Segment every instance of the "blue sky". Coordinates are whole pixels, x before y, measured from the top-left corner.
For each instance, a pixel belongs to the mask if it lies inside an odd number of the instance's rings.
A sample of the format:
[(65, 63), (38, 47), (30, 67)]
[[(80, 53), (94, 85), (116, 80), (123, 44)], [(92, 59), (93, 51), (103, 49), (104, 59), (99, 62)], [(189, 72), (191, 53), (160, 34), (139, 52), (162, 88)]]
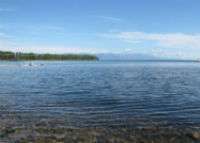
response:
[(141, 53), (170, 58), (174, 58), (193, 59), (200, 58), (200, 20), (199, 16), (200, 12), (200, 0), (0, 0), (0, 50), (45, 53), (88, 53), (92, 54), (99, 53)]

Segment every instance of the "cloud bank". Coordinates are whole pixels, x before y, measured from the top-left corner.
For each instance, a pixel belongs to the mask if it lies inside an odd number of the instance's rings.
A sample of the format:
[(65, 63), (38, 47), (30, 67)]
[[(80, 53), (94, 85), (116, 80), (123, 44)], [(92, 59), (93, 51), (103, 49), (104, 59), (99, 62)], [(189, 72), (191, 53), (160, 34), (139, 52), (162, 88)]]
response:
[(31, 45), (23, 46), (17, 46), (13, 43), (9, 44), (0, 41), (0, 51), (6, 51), (21, 52), (25, 52), (29, 53), (30, 52), (39, 53), (62, 54), (68, 53), (77, 54), (90, 54), (105, 53), (109, 53), (111, 52), (106, 50), (102, 50), (87, 48), (83, 48), (67, 46), (60, 47), (56, 46), (29, 46)]
[(104, 34), (100, 36), (111, 38), (121, 39), (127, 42), (137, 43), (147, 41), (145, 40), (150, 40), (154, 41), (156, 46), (164, 47), (169, 48), (200, 48), (200, 34), (191, 34), (173, 33), (166, 34), (152, 33), (134, 32), (120, 32), (122, 33), (114, 34)]

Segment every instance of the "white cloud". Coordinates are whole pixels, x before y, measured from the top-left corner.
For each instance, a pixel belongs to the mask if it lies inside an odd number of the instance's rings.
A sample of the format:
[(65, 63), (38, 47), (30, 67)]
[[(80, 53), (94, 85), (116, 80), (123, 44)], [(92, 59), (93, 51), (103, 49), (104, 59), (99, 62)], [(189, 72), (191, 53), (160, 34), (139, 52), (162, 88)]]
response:
[(10, 12), (14, 10), (11, 8), (0, 8), (0, 12)]
[(64, 28), (63, 27), (55, 26), (44, 26), (43, 29), (52, 30), (64, 30)]
[(0, 38), (8, 38), (11, 37), (3, 33), (0, 33)]
[(59, 31), (64, 30), (64, 27), (55, 26), (47, 25), (44, 25), (40, 26), (31, 26), (29, 27), (31, 30), (38, 31), (50, 30), (55, 31)]
[(155, 45), (162, 47), (173, 48), (200, 48), (200, 34), (191, 34), (173, 33), (166, 34), (152, 33), (151, 33), (133, 32), (122, 32), (118, 34), (105, 34), (101, 35), (101, 36), (109, 38), (114, 38), (121, 39), (128, 42), (138, 43), (139, 42), (143, 42), (146, 40), (151, 40), (155, 41)]
[(120, 19), (115, 17), (107, 16), (100, 16), (101, 18), (112, 21), (120, 21)]
[(133, 53), (134, 51), (134, 50), (130, 48), (126, 48), (125, 50), (124, 48), (124, 53)]

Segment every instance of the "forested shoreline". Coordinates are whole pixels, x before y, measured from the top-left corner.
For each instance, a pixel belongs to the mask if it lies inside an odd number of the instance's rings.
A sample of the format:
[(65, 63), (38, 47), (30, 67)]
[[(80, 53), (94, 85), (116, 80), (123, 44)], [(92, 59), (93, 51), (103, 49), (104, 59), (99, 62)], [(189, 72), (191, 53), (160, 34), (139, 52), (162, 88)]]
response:
[(23, 60), (21, 61), (36, 60), (99, 60), (99, 58), (95, 56), (91, 55), (85, 55), (79, 54), (81, 55), (73, 54), (41, 54), (31, 53), (27, 53), (17, 52), (17, 53), (6, 51), (0, 51), (0, 60), (11, 61), (16, 61)]

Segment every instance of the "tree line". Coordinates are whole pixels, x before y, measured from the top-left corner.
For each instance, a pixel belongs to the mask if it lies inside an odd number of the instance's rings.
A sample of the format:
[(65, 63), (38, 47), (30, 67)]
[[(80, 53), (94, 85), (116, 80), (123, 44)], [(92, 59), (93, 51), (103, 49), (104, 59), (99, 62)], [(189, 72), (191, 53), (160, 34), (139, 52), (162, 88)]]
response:
[(17, 52), (17, 53), (6, 51), (0, 51), (0, 60), (16, 61), (23, 60), (21, 61), (34, 60), (99, 60), (99, 58), (95, 56), (91, 55), (85, 55), (79, 54), (81, 55), (69, 54), (65, 54), (67, 55), (63, 54), (62, 55), (56, 54), (43, 54), (27, 53)]

